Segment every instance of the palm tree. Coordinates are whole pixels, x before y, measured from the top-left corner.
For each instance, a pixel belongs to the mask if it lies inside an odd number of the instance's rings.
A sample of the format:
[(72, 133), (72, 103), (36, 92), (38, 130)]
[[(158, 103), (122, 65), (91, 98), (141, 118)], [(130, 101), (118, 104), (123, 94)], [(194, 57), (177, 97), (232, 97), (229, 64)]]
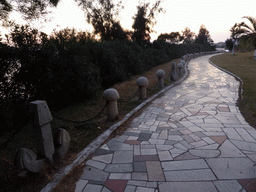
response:
[(244, 31), (243, 33), (249, 35), (252, 40), (254, 48), (254, 57), (256, 60), (256, 18), (254, 18), (250, 16), (244, 16), (246, 17), (242, 17), (247, 19), (249, 20), (251, 25), (250, 26), (246, 24), (243, 22), (242, 21), (241, 26)]
[(234, 56), (235, 52), (235, 45), (237, 44), (237, 40), (241, 34), (245, 33), (245, 30), (240, 27), (244, 25), (244, 23), (240, 23), (240, 24), (235, 23), (235, 25), (230, 29), (231, 35), (231, 39), (233, 39), (233, 44), (232, 53)]

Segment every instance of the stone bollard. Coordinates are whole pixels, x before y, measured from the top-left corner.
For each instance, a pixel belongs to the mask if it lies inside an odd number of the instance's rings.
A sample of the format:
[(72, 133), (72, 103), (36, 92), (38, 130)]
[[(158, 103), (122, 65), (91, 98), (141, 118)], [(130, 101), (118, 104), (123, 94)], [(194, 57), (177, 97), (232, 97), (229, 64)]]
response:
[(158, 77), (158, 86), (157, 84), (158, 88), (164, 88), (164, 82), (165, 72), (163, 70), (159, 70), (156, 72), (156, 76)]
[(107, 119), (108, 121), (112, 121), (116, 119), (118, 115), (118, 111), (117, 100), (119, 98), (119, 94), (116, 89), (112, 88), (108, 88), (110, 89), (105, 90), (103, 94), (103, 99), (106, 100), (107, 104)]
[(145, 77), (139, 77), (136, 82), (136, 83), (139, 87), (139, 98), (140, 100), (144, 100), (148, 97), (147, 96), (146, 88), (149, 83), (148, 84), (148, 79)]
[(52, 133), (50, 123), (51, 119), (52, 121), (52, 116), (49, 109), (47, 104), (46, 101), (36, 100), (38, 101), (31, 102), (29, 108), (30, 106), (30, 111), (33, 115), (33, 124), (35, 131), (35, 135), (37, 139), (37, 146), (38, 154), (44, 158), (45, 158), (49, 159), (51, 163), (53, 163), (53, 159), (52, 155), (55, 153), (54, 147)]
[(177, 78), (177, 74), (176, 63), (174, 62), (172, 62), (171, 67), (171, 73), (170, 80), (172, 81), (176, 81), (178, 77)]
[(182, 59), (177, 65), (178, 71), (178, 75), (181, 76), (182, 76), (184, 69), (184, 64), (182, 61), (181, 63)]

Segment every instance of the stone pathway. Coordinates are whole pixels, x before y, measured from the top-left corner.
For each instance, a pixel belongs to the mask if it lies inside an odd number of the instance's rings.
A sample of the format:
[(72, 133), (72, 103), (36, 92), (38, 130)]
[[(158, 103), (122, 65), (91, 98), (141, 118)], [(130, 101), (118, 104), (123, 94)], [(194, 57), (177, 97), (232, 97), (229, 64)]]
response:
[(118, 192), (180, 192), (184, 191), (195, 192), (211, 192), (218, 191), (223, 192), (256, 191), (256, 182), (254, 165), (256, 161), (256, 130), (245, 121), (236, 105), (238, 97), (239, 82), (232, 77), (209, 64), (208, 59), (212, 56), (203, 56), (190, 61), (188, 66), (190, 75), (184, 82), (168, 91), (160, 98), (154, 100), (150, 106), (145, 109), (142, 115), (134, 119), (130, 128), (122, 135), (112, 139), (97, 149), (92, 158), (86, 162), (87, 166), (76, 185), (76, 192), (107, 192), (111, 191)]

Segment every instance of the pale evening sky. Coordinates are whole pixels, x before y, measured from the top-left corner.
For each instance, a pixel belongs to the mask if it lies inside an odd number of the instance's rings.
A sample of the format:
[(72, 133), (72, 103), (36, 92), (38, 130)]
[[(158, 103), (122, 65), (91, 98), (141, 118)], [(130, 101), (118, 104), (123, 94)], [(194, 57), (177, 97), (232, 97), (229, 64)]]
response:
[[(211, 37), (214, 41), (216, 43), (220, 41), (224, 41), (231, 36), (229, 30), (235, 23), (245, 21), (247, 20), (241, 18), (244, 16), (249, 16), (256, 17), (256, 4), (255, 0), (181, 0), (177, 1), (171, 0), (162, 0), (161, 7), (163, 7), (166, 13), (161, 13), (156, 16), (156, 20), (157, 22), (153, 29), (156, 33), (151, 34), (152, 40), (156, 39), (159, 34), (179, 31), (181, 33), (187, 26), (193, 32), (197, 33), (202, 23), (210, 33)], [(60, 0), (58, 5), (48, 17), (51, 18), (51, 22), (40, 24), (34, 24), (34, 26), (47, 33), (51, 33), (54, 29), (59, 30), (67, 27), (85, 30), (92, 30), (92, 27), (86, 23), (84, 13), (74, 0)], [(132, 18), (137, 12), (136, 6), (139, 4), (139, 0), (123, 0), (124, 9), (121, 9), (119, 17), (120, 17), (121, 24), (124, 29), (132, 29), (133, 20)], [(147, 2), (156, 2), (153, 0), (148, 0)], [(16, 18), (18, 16), (12, 16)]]

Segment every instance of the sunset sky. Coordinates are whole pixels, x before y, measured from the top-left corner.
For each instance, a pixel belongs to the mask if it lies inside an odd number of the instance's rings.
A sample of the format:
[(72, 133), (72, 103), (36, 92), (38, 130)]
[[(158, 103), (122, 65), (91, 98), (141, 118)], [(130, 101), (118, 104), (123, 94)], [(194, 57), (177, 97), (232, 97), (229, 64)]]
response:
[[(220, 41), (224, 41), (231, 36), (229, 30), (235, 23), (245, 21), (247, 20), (241, 18), (244, 16), (251, 16), (256, 17), (256, 4), (255, 0), (181, 0), (177, 1), (171, 0), (163, 0), (161, 4), (165, 11), (165, 13), (161, 13), (156, 16), (157, 23), (153, 29), (158, 33), (151, 34), (152, 40), (156, 39), (159, 34), (179, 31), (180, 32), (187, 27), (193, 32), (197, 33), (202, 23), (210, 33), (211, 37), (214, 41), (216, 43)], [(57, 8), (53, 9), (52, 13), (47, 16), (52, 20), (46, 23), (35, 23), (34, 26), (47, 33), (51, 33), (54, 29), (59, 30), (67, 27), (85, 30), (92, 30), (92, 26), (86, 24), (84, 13), (77, 5), (74, 0), (60, 0)], [(136, 6), (139, 4), (137, 0), (123, 0), (124, 9), (120, 10), (120, 18), (121, 24), (124, 29), (131, 29), (133, 22), (132, 18), (137, 12)], [(16, 19), (18, 24), (23, 21), (18, 20), (19, 16), (12, 14), (11, 17)], [(145, 1), (154, 3), (155, 1), (151, 0)]]

